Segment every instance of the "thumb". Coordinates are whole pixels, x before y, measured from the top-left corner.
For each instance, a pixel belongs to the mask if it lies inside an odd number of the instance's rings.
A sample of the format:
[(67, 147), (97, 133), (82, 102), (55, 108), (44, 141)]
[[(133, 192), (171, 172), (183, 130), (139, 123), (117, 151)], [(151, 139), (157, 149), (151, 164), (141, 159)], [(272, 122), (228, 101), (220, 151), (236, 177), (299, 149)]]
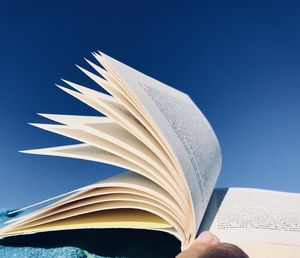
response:
[(192, 258), (201, 257), (201, 255), (207, 247), (211, 246), (212, 245), (220, 243), (220, 242), (219, 238), (210, 232), (206, 231), (204, 232), (202, 232), (194, 241), (189, 248), (178, 255), (177, 254), (176, 258)]
[(196, 238), (192, 244), (192, 246), (197, 245), (210, 245), (220, 243), (220, 239), (215, 235), (212, 233), (208, 231), (204, 231)]

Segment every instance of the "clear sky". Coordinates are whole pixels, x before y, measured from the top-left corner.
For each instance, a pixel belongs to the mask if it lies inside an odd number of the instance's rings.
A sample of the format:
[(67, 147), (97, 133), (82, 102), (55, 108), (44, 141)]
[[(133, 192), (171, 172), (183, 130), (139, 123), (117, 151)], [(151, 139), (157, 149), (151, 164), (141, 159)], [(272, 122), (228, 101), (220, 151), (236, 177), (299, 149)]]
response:
[(217, 186), (222, 187), (236, 186), (261, 188), (300, 192), (300, 2), (280, 1), (156, 1), (51, 1), (2, 1), (0, 11), (0, 87), (1, 91), (0, 114), (0, 207), (18, 207), (89, 184), (118, 172), (119, 168), (91, 162), (71, 159), (21, 154), (18, 150), (61, 145), (72, 141), (30, 126), (27, 122), (47, 122), (35, 113), (88, 114), (93, 115), (97, 113), (56, 88), (53, 83), (60, 83), (60, 77), (94, 87), (73, 64), (86, 65), (83, 57), (91, 57), (90, 51), (100, 50), (125, 63), (190, 95), (210, 121), (219, 139), (223, 154), (223, 167)]

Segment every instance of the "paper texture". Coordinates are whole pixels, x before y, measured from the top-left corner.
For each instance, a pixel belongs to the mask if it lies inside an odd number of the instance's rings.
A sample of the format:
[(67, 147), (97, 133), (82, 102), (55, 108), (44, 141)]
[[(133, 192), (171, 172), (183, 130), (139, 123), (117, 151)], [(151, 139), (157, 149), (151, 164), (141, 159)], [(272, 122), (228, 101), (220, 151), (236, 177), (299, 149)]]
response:
[(220, 171), (221, 163), (221, 155), (219, 145), (212, 129), (202, 113), (187, 95), (172, 88), (127, 66), (108, 56), (104, 55), (105, 60), (112, 66), (137, 98), (147, 113), (153, 119), (151, 121), (167, 140), (171, 152), (173, 152), (181, 167), (185, 175), (191, 194), (193, 202), (196, 219), (196, 227), (198, 228)]
[(218, 235), (222, 241), (236, 243), (267, 243), (287, 245), (300, 245), (300, 194), (289, 193), (256, 189), (238, 188), (230, 188), (227, 190), (217, 190), (212, 197), (203, 225), (203, 230), (208, 229)]

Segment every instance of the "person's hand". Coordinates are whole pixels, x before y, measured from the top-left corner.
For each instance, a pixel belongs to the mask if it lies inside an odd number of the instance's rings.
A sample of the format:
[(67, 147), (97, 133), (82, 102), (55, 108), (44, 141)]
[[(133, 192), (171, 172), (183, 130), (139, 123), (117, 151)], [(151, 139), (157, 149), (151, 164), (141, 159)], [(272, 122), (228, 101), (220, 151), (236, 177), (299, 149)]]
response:
[(249, 256), (238, 247), (232, 244), (226, 243), (221, 243), (218, 237), (211, 233), (207, 231), (201, 233), (194, 241), (190, 247), (186, 250), (176, 256), (176, 258), (249, 258)]

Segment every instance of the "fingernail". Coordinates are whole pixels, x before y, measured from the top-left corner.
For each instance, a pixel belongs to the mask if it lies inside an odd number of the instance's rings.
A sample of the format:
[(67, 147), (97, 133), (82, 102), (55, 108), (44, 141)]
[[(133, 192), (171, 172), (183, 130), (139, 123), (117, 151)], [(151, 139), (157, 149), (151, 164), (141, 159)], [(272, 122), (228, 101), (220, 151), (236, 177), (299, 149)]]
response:
[(207, 231), (205, 231), (200, 234), (196, 240), (199, 244), (199, 242), (201, 243), (212, 244), (218, 242), (218, 238), (213, 234)]

